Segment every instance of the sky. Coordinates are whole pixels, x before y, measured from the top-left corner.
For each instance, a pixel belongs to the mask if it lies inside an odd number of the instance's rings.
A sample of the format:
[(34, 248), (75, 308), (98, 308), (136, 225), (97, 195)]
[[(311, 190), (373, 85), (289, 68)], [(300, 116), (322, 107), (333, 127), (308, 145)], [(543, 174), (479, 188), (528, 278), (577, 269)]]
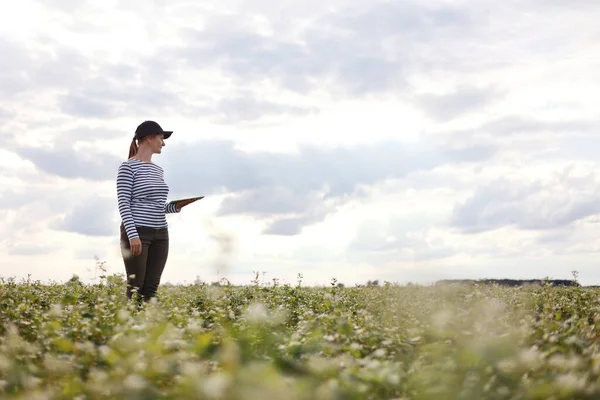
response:
[(147, 119), (175, 132), (153, 161), (164, 169), (171, 199), (204, 194), (205, 198), (169, 216), (170, 249), (162, 283), (214, 282), (224, 278), (236, 284), (250, 284), (258, 272), (260, 282), (327, 285), (334, 279), (349, 286), (369, 281), (430, 284), (441, 279), (571, 279), (573, 270), (584, 285), (600, 284), (600, 169), (597, 159), (600, 119), (600, 2), (589, 0), (468, 1), (464, 0), (382, 0), (146, 1), (144, 7), (131, 0), (25, 0), (0, 6), (0, 165), (0, 277), (62, 282), (76, 275), (86, 282), (98, 282), (98, 262), (111, 274), (123, 274), (115, 180), (118, 167), (126, 158), (136, 126)]

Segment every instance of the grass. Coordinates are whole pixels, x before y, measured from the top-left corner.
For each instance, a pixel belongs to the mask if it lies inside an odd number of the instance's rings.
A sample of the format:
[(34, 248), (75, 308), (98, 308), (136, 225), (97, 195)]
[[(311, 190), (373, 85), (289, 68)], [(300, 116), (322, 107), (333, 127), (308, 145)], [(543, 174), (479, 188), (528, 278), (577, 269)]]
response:
[(212, 286), (207, 285), (161, 286), (158, 300), (139, 309), (124, 299), (124, 281), (113, 275), (97, 285), (85, 285), (75, 281), (58, 285), (29, 281), (0, 280), (0, 397), (4, 399), (448, 399), (590, 399), (600, 398), (599, 289), (576, 287), (503, 287), (491, 285), (406, 286), (340, 287), (309, 287), (284, 285)]

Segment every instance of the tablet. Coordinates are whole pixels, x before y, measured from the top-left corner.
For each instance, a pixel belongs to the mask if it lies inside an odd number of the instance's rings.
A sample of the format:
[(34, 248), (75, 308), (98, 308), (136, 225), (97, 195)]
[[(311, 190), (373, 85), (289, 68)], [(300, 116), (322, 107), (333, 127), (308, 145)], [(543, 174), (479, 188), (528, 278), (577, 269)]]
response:
[(172, 200), (168, 203), (176, 203), (181, 201), (192, 200), (199, 200), (204, 198), (206, 196), (197, 196), (199, 197), (184, 198), (173, 200)]

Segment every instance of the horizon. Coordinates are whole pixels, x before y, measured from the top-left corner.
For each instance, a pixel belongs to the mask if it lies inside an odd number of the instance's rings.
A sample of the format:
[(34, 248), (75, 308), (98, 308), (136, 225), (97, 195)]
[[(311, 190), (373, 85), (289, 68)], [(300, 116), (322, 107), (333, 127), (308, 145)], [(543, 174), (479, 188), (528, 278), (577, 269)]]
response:
[[(570, 279), (558, 279), (551, 277), (514, 279), (510, 278), (499, 278), (489, 277), (473, 279), (465, 279), (457, 278), (445, 279), (429, 282), (399, 282), (381, 281), (377, 279), (371, 279), (361, 283), (355, 282), (350, 286), (334, 277), (327, 283), (321, 283), (306, 284), (302, 278), (298, 278), (295, 283), (282, 281), (276, 278), (265, 279), (265, 275), (260, 280), (256, 274), (254, 279), (245, 283), (233, 283), (224, 278), (218, 281), (204, 281), (198, 277), (193, 281), (170, 282), (166, 281), (161, 282), (161, 286), (226, 286), (241, 287), (262, 286), (275, 287), (288, 286), (293, 287), (298, 286), (310, 288), (343, 287), (349, 288), (356, 287), (384, 287), (389, 285), (394, 286), (418, 286), (427, 287), (434, 286), (444, 283), (457, 283), (461, 284), (470, 283), (495, 284), (501, 286), (514, 286), (507, 283), (525, 283), (529, 286), (542, 282), (547, 282), (559, 284), (566, 282), (575, 283), (582, 287), (600, 287), (600, 285), (586, 285), (580, 284), (576, 274)], [(9, 276), (0, 276), (0, 282), (4, 283), (10, 281), (19, 284), (31, 282), (46, 285), (64, 285), (75, 281), (87, 285), (99, 285), (108, 283), (109, 278), (119, 278), (124, 285), (125, 273), (104, 274), (93, 278), (84, 279), (75, 274), (67, 280), (37, 280), (30, 277), (17, 279)]]

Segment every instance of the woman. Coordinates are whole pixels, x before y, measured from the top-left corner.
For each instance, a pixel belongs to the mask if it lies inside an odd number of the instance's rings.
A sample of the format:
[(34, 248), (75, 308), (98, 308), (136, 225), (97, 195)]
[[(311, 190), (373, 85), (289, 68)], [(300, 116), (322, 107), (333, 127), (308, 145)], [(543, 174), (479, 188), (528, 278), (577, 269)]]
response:
[(165, 183), (163, 169), (152, 162), (152, 154), (160, 154), (165, 144), (164, 140), (172, 135), (173, 131), (165, 131), (155, 121), (145, 121), (137, 127), (130, 149), (128, 160), (122, 163), (118, 169), (116, 184), (117, 188), (118, 208), (121, 217), (120, 236), (121, 249), (127, 275), (127, 298), (131, 300), (134, 292), (138, 292), (140, 300), (148, 301), (156, 295), (163, 270), (167, 260), (169, 248), (169, 237), (166, 213), (178, 213), (182, 208), (196, 200), (189, 200), (172, 203), (166, 202), (170, 187)]

